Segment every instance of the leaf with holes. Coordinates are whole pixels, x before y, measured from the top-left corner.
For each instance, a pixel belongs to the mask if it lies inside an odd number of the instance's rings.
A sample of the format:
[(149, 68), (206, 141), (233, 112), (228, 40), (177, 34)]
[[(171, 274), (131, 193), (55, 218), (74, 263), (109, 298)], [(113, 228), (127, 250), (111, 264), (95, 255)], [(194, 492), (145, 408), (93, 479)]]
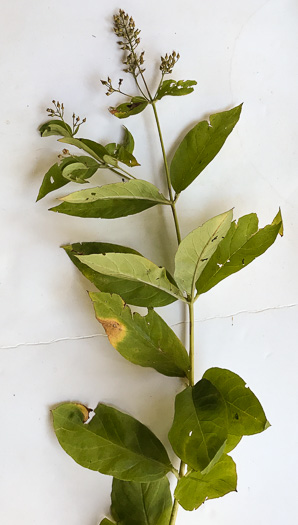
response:
[[(167, 305), (178, 299), (184, 300), (177, 287), (170, 280), (164, 267), (160, 268), (144, 257), (137, 255), (127, 253), (107, 253), (105, 254), (98, 254), (82, 256), (78, 256), (79, 260), (96, 272), (118, 279), (120, 288), (132, 293), (134, 300), (133, 304), (140, 306), (154, 307)], [(123, 293), (115, 291), (124, 298)]]
[(102, 325), (105, 330), (111, 344), (124, 358), (135, 364), (145, 367), (151, 367), (155, 369), (166, 376), (187, 377), (189, 372), (190, 365), (188, 355), (186, 350), (176, 335), (159, 315), (155, 311), (151, 310), (144, 317), (137, 313), (132, 314), (131, 310), (124, 302), (119, 295), (98, 292), (89, 294), (94, 306), (96, 318)]
[(110, 113), (120, 119), (129, 117), (130, 116), (135, 115), (143, 111), (147, 106), (148, 102), (145, 98), (140, 96), (135, 96), (137, 97), (132, 97), (130, 101), (122, 104), (116, 107), (110, 107), (109, 109)]
[(72, 193), (60, 199), (63, 203), (51, 209), (53, 211), (73, 216), (95, 218), (102, 218), (109, 219), (123, 217), (135, 214), (157, 205), (169, 205), (169, 201), (164, 197), (154, 185), (146, 181), (138, 180), (132, 180), (126, 183), (114, 183), (95, 188), (87, 189)]
[(230, 110), (215, 114), (210, 116), (209, 122), (206, 120), (198, 123), (193, 129), (189, 131), (180, 144), (174, 155), (170, 168), (170, 174), (173, 187), (177, 194), (187, 188), (215, 157), (218, 153), (229, 135), (238, 121), (240, 116), (242, 104)]
[(130, 481), (147, 482), (158, 480), (162, 478), (173, 468), (163, 445), (153, 433), (144, 425), (134, 418), (111, 407), (100, 403), (95, 410), (95, 414), (90, 421), (86, 424), (85, 407), (72, 403), (64, 403), (53, 410), (54, 427), (56, 435), (61, 446), (77, 463), (89, 469), (113, 476), (119, 479)]
[(203, 377), (210, 381), (217, 389), (221, 394), (226, 403), (228, 411), (228, 432), (235, 436), (252, 435), (266, 430), (270, 425), (266, 417), (263, 409), (258, 399), (246, 385), (245, 381), (238, 375), (228, 370), (219, 368), (211, 368), (205, 372)]
[(227, 437), (227, 410), (226, 405), (220, 393), (210, 381), (202, 379), (195, 386), (187, 388), (176, 396), (174, 421), (169, 433), (169, 439), (175, 453), (187, 464), (195, 470), (204, 471), (211, 468), (214, 463), (218, 461), (224, 451)]
[(193, 298), (194, 295), (196, 282), (206, 265), (208, 261), (215, 251), (230, 227), (232, 216), (232, 209), (209, 220), (189, 234), (180, 244), (175, 257), (175, 270), (174, 277), (181, 291), (186, 293)]
[(221, 497), (233, 491), (236, 491), (237, 483), (237, 479), (236, 466), (232, 458), (224, 454), (221, 459), (217, 462), (209, 472), (205, 474), (198, 472), (191, 471), (184, 477), (179, 480), (175, 492), (175, 497), (181, 506), (186, 510), (190, 511), (196, 509), (209, 499), (213, 499)]
[(208, 261), (196, 284), (198, 294), (205, 293), (222, 280), (232, 274), (237, 272), (249, 264), (256, 258), (265, 252), (274, 242), (278, 234), (283, 235), (281, 214), (280, 210), (271, 224), (266, 226), (262, 229), (258, 229), (258, 220), (257, 215), (253, 213), (242, 217), (237, 222), (233, 221), (226, 236), (218, 246), (216, 251)]
[(172, 500), (168, 478), (166, 478), (150, 483), (141, 483), (121, 481), (114, 478), (112, 488), (112, 497), (111, 513), (116, 522), (122, 525), (168, 525), (170, 518), (172, 507)]
[(177, 81), (170, 79), (162, 82), (157, 91), (155, 98), (155, 100), (161, 100), (165, 96), (181, 96), (189, 94), (195, 90), (193, 86), (197, 85), (197, 82), (192, 80), (185, 80), (187, 81), (181, 80)]

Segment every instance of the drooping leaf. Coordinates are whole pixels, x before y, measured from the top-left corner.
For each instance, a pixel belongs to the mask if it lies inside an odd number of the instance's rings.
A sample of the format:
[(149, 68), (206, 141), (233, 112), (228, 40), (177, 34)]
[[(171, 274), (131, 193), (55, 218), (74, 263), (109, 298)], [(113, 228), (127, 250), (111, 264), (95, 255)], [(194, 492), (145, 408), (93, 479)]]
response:
[(58, 141), (64, 143), (71, 145), (83, 150), (97, 160), (103, 161), (103, 157), (109, 154), (105, 147), (98, 143), (89, 139), (70, 137), (66, 137)]
[(220, 150), (239, 119), (242, 105), (241, 105), (230, 110), (215, 114), (210, 116), (210, 122), (206, 121), (199, 122), (193, 129), (188, 132), (178, 147), (171, 162), (170, 171), (171, 179), (174, 190), (179, 193), (190, 185), (194, 180), (206, 167), (210, 163)]
[(53, 410), (54, 425), (55, 433), (62, 448), (80, 465), (95, 471), (110, 475), (122, 480), (142, 482), (149, 482), (163, 478), (172, 468), (165, 448), (155, 435), (144, 425), (132, 417), (104, 404), (99, 404), (95, 410), (95, 414), (87, 424), (80, 404), (64, 403)]
[(122, 104), (116, 107), (110, 107), (109, 109), (110, 113), (120, 119), (129, 117), (129, 116), (138, 114), (144, 110), (148, 104), (148, 101), (144, 98), (140, 96), (132, 97), (130, 101)]
[(181, 291), (193, 296), (195, 291), (195, 285), (200, 275), (219, 244), (229, 229), (231, 223), (233, 211), (231, 210), (209, 220), (189, 234), (180, 244), (175, 257), (175, 272), (174, 277)]
[(254, 213), (241, 217), (237, 223), (233, 222), (227, 234), (217, 248), (214, 254), (208, 261), (196, 284), (196, 287), (199, 294), (205, 293), (222, 280), (245, 267), (257, 257), (264, 253), (274, 242), (278, 234), (282, 234), (282, 219), (279, 211), (271, 225), (268, 225), (261, 229), (258, 229), (258, 218)]
[(170, 282), (165, 269), (159, 267), (144, 257), (137, 255), (127, 253), (106, 253), (106, 254), (79, 256), (77, 257), (81, 262), (100, 274), (106, 275), (115, 278), (119, 280), (119, 291), (114, 291), (125, 300), (121, 289), (123, 289), (130, 293), (133, 300), (130, 304), (141, 306), (154, 307), (167, 305), (178, 299), (184, 300), (176, 286)]
[(168, 205), (169, 201), (160, 193), (157, 187), (147, 181), (139, 180), (131, 180), (126, 183), (114, 183), (95, 188), (87, 189), (72, 193), (62, 198), (63, 202), (58, 206), (50, 209), (52, 211), (80, 217), (102, 218), (109, 219), (123, 217), (141, 212), (159, 204), (164, 204)]
[(124, 302), (119, 295), (104, 293), (89, 293), (94, 306), (96, 317), (104, 328), (111, 344), (123, 357), (135, 364), (146, 367), (150, 367), (167, 376), (187, 377), (189, 372), (190, 365), (188, 355), (186, 350), (176, 335), (159, 315), (155, 311), (151, 310), (144, 317), (137, 313), (132, 314), (131, 310)]
[(190, 511), (196, 509), (207, 500), (221, 497), (233, 491), (236, 491), (237, 483), (237, 479), (236, 466), (232, 458), (224, 454), (221, 459), (217, 462), (209, 472), (203, 475), (199, 472), (191, 472), (179, 480), (175, 492), (175, 497), (183, 508)]
[(119, 525), (168, 525), (171, 513), (172, 505), (172, 499), (168, 479), (164, 478), (160, 480), (150, 483), (141, 483), (122, 481), (114, 479), (112, 489), (112, 502), (111, 511), (113, 517)]
[(181, 80), (177, 81), (170, 79), (162, 82), (157, 91), (155, 98), (155, 100), (159, 100), (166, 96), (177, 96), (186, 95), (192, 93), (194, 90), (193, 86), (197, 85), (197, 82), (192, 80), (185, 80), (187, 81)]
[(66, 123), (60, 120), (59, 120), (54, 119), (47, 122), (40, 126), (39, 130), (42, 137), (45, 137), (53, 135), (63, 136), (68, 137), (72, 137), (72, 130), (70, 126)]
[(252, 435), (266, 430), (270, 425), (266, 417), (263, 409), (258, 399), (246, 385), (245, 381), (236, 374), (228, 370), (219, 368), (211, 368), (205, 372), (203, 377), (209, 380), (217, 389), (221, 394), (227, 404), (228, 412), (228, 433), (235, 436)]
[(190, 386), (176, 396), (174, 421), (169, 433), (169, 439), (175, 453), (187, 464), (193, 469), (201, 471), (209, 470), (214, 463), (218, 461), (224, 451), (227, 434), (227, 409), (225, 403), (220, 394), (210, 381), (202, 379), (193, 387)]

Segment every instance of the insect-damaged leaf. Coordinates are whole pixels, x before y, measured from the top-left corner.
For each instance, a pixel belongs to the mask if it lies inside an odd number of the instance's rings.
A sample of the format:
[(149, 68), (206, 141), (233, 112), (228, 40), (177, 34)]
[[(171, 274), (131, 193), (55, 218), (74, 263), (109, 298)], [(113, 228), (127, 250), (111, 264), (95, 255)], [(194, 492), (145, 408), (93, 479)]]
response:
[(105, 330), (113, 347), (125, 358), (135, 364), (146, 367), (150, 367), (167, 376), (173, 376), (184, 377), (188, 375), (190, 365), (188, 355), (184, 347), (176, 335), (160, 316), (155, 311), (151, 310), (144, 317), (137, 313), (132, 314), (131, 310), (124, 302), (119, 295), (103, 293), (89, 293), (94, 306), (96, 317)]
[(196, 509), (207, 500), (221, 497), (233, 491), (236, 491), (237, 483), (237, 479), (236, 466), (232, 458), (224, 454), (217, 463), (212, 468), (208, 473), (204, 474), (192, 471), (184, 477), (179, 480), (175, 493), (175, 497), (183, 508), (190, 511)]
[(110, 107), (109, 109), (110, 113), (120, 119), (129, 117), (129, 116), (138, 114), (144, 110), (148, 104), (148, 101), (144, 98), (140, 96), (136, 96), (138, 97), (133, 97), (129, 102), (125, 103), (122, 104), (116, 107)]
[(45, 137), (53, 135), (63, 136), (68, 137), (72, 137), (73, 133), (70, 126), (66, 123), (60, 120), (55, 120), (55, 119), (47, 122), (41, 126), (40, 126), (39, 130), (42, 137)]
[(257, 215), (253, 213), (242, 217), (236, 222), (232, 223), (228, 232), (213, 255), (208, 261), (196, 284), (198, 294), (205, 293), (222, 280), (245, 267), (257, 257), (264, 253), (274, 242), (278, 234), (282, 234), (282, 219), (279, 211), (272, 223), (261, 229), (258, 229), (258, 220)]
[(93, 188), (87, 189), (72, 193), (62, 198), (63, 202), (50, 210), (79, 217), (100, 218), (109, 219), (123, 217), (141, 212), (159, 204), (164, 204), (168, 205), (169, 201), (164, 197), (154, 185), (146, 181), (138, 180), (132, 180), (126, 183), (115, 183)]
[(239, 119), (242, 105), (241, 105), (230, 110), (215, 114), (210, 116), (210, 122), (204, 121), (200, 122), (191, 130), (186, 135), (178, 147), (171, 163), (170, 170), (171, 179), (173, 187), (178, 194), (190, 185), (193, 181), (206, 167), (210, 163), (220, 150)]
[(263, 409), (258, 399), (246, 385), (245, 381), (236, 374), (228, 370), (219, 368), (211, 368), (205, 372), (203, 377), (209, 380), (217, 389), (221, 394), (226, 403), (228, 411), (228, 433), (235, 436), (252, 435), (266, 430), (270, 425), (266, 417)]
[(165, 448), (155, 435), (144, 425), (134, 418), (111, 407), (100, 403), (95, 410), (95, 414), (88, 423), (84, 423), (84, 417), (80, 406), (73, 403), (65, 403), (53, 410), (54, 426), (56, 435), (61, 446), (75, 461), (86, 468), (116, 477), (121, 480), (144, 482), (153, 481), (163, 478), (172, 468)]
[(172, 508), (172, 500), (168, 478), (149, 483), (141, 483), (121, 481), (116, 479), (113, 480), (112, 493), (112, 500), (111, 513), (116, 522), (122, 525), (168, 525)]
[[(119, 279), (120, 286), (132, 294), (133, 304), (140, 306), (154, 307), (168, 305), (179, 298), (184, 300), (176, 286), (170, 282), (165, 269), (159, 267), (144, 257), (138, 255), (121, 253), (106, 253), (106, 254), (78, 256), (80, 261), (98, 273)], [(123, 298), (123, 293), (115, 291)], [(125, 283), (126, 288), (122, 285)]]
[(232, 209), (209, 220), (189, 234), (180, 244), (175, 257), (175, 272), (174, 277), (181, 291), (193, 296), (195, 291), (195, 285), (200, 275), (219, 244), (229, 229), (232, 218)]
[(211, 382), (205, 379), (201, 379), (195, 386), (187, 388), (176, 396), (174, 421), (169, 433), (169, 440), (176, 454), (187, 464), (192, 468), (200, 471), (209, 470), (214, 463), (219, 460), (224, 451), (227, 434), (227, 410), (226, 405), (220, 393)]
[(166, 96), (177, 96), (186, 95), (192, 93), (194, 90), (193, 86), (195, 86), (198, 82), (191, 80), (185, 80), (187, 81), (181, 80), (177, 81), (169, 79), (162, 82), (162, 83), (159, 87), (154, 100), (159, 100)]

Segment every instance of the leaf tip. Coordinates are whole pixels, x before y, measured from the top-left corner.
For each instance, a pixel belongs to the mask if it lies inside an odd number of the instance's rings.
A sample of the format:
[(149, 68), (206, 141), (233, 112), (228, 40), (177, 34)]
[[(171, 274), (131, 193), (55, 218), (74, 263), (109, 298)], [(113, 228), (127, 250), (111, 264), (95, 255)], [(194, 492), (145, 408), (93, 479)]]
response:
[(264, 430), (267, 430), (270, 426), (271, 428), (271, 425), (269, 421), (267, 419), (264, 427)]

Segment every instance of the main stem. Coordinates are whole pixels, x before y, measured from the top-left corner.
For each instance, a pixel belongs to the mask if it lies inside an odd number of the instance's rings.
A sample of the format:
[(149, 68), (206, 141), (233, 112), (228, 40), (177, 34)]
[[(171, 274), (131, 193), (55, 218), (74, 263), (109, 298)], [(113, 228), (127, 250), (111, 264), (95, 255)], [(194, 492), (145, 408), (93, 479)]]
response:
[[(175, 202), (173, 195), (168, 164), (160, 125), (155, 104), (155, 103), (151, 98), (151, 104), (153, 108), (159, 136), (162, 151), (167, 182), (172, 211), (174, 220), (178, 244), (179, 245), (181, 241), (181, 237), (178, 219), (176, 211)], [(188, 304), (189, 308), (189, 323), (190, 327), (189, 336), (189, 347), (190, 369), (189, 385), (194, 386), (194, 303), (193, 296), (191, 300)], [(179, 507), (179, 503), (174, 496), (174, 500), (169, 525), (175, 525)], [(181, 460), (179, 472), (179, 478), (182, 478), (185, 474), (186, 464)]]
[(153, 109), (156, 122), (160, 141), (162, 152), (165, 170), (166, 176), (169, 195), (171, 203), (171, 207), (174, 221), (175, 225), (176, 232), (178, 244), (180, 244), (181, 240), (181, 236), (176, 209), (175, 202), (173, 195), (170, 177), (169, 169), (163, 140), (161, 129), (155, 103), (153, 100), (151, 103)]

